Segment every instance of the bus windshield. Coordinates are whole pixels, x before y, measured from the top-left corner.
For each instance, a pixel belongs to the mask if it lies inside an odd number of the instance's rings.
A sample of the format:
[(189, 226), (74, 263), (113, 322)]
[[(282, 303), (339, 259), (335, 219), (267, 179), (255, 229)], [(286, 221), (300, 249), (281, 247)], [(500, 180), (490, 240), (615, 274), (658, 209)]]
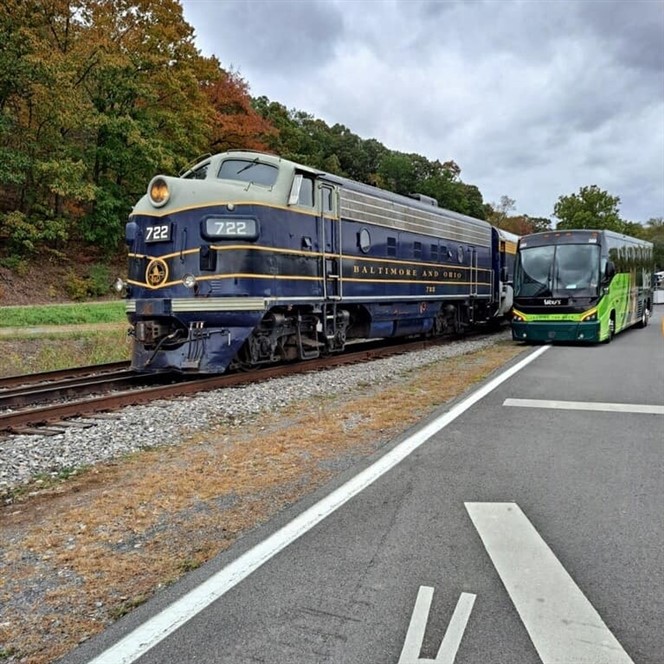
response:
[(600, 247), (595, 244), (560, 244), (520, 249), (515, 274), (514, 297), (571, 296), (593, 297), (597, 295), (599, 282), (600, 266)]

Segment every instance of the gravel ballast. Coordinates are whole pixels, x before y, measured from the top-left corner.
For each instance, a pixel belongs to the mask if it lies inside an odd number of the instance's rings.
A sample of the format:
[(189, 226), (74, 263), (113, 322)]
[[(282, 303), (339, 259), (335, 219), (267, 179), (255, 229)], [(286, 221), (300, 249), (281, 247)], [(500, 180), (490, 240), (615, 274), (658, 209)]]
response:
[[(130, 453), (157, 446), (178, 444), (186, 435), (223, 423), (231, 423), (237, 426), (264, 412), (276, 411), (298, 400), (330, 396), (364, 385), (382, 385), (403, 373), (449, 358), (477, 351), (509, 338), (509, 332), (475, 337), (441, 346), (353, 366), (346, 366), (330, 370), (281, 378), (238, 388), (229, 388), (178, 399), (157, 401), (149, 405), (130, 407), (109, 415), (107, 419), (96, 419), (90, 428), (72, 427), (55, 436), (19, 435), (0, 440), (0, 494), (8, 495), (14, 490), (35, 480), (58, 476)], [(92, 422), (84, 418), (73, 422)]]

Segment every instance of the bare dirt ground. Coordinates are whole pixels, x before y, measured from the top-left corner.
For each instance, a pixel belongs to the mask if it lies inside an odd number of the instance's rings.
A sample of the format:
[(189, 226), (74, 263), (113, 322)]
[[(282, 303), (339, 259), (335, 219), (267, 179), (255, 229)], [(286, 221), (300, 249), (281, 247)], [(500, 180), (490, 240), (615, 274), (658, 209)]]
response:
[[(82, 278), (88, 277), (91, 266), (95, 264), (106, 265), (110, 276), (124, 277), (126, 273), (126, 257), (105, 258), (84, 253), (69, 259), (52, 255), (44, 255), (22, 263), (16, 271), (0, 266), (0, 306), (22, 306), (42, 304), (63, 304), (73, 301), (67, 287), (73, 277)], [(109, 284), (109, 299), (111, 297)]]
[(233, 544), (237, 539), (381, 447), (435, 409), (458, 396), (524, 350), (502, 342), (493, 347), (404, 375), (388, 387), (369, 388), (291, 407), (231, 427), (221, 422), (217, 428), (184, 440), (179, 446), (153, 449), (95, 467), (50, 486), (35, 484), (27, 495), (0, 508), (0, 662), (38, 664), (54, 661), (175, 580)]

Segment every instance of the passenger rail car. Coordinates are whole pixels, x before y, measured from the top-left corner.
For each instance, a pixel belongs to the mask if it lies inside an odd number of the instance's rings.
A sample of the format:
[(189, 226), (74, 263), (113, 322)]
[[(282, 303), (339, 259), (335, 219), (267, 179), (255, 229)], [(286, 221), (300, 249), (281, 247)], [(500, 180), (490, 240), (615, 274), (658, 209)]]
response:
[(125, 231), (130, 254), (127, 290), (127, 310), (134, 338), (132, 368), (139, 371), (171, 370), (217, 374), (235, 366), (252, 366), (284, 360), (306, 359), (341, 351), (350, 340), (455, 332), (504, 319), (511, 307), (511, 280), (517, 237), (492, 227), (487, 222), (438, 208), (434, 200), (418, 194), (413, 199), (338, 177), (268, 154), (246, 151), (231, 151), (206, 158), (180, 177), (158, 176), (151, 180), (147, 194), (135, 205)]

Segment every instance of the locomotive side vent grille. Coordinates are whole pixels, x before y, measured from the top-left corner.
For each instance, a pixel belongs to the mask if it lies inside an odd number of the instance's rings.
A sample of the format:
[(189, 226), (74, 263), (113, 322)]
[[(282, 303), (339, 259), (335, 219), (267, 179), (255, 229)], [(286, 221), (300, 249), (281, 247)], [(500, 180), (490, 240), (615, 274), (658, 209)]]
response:
[(484, 226), (476, 222), (472, 223), (445, 216), (442, 210), (437, 212), (414, 208), (388, 200), (384, 200), (359, 192), (348, 190), (341, 190), (341, 216), (365, 223), (383, 225), (391, 228), (445, 238), (465, 243), (489, 247), (491, 242), (491, 230), (488, 223)]

